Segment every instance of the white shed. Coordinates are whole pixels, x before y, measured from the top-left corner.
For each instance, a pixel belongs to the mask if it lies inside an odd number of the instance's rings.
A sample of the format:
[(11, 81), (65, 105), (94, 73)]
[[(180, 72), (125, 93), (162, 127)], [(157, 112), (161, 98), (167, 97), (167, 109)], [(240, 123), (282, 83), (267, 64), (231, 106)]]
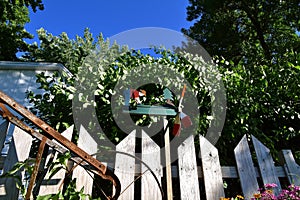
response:
[[(37, 79), (36, 75), (43, 72), (47, 75), (51, 75), (56, 71), (61, 72), (65, 72), (70, 75), (72, 74), (61, 64), (57, 63), (27, 62), (22, 62), (0, 61), (0, 90), (12, 98), (25, 107), (31, 106), (26, 98), (26, 91), (30, 90), (36, 93), (42, 93), (43, 91), (38, 89), (39, 84), (35, 83)], [(32, 142), (32, 137), (20, 129), (9, 125), (0, 115), (0, 174), (9, 170), (17, 161), (23, 161), (28, 158), (31, 144)], [(14, 179), (2, 178), (0, 181), (0, 199), (18, 199), (18, 190)], [(29, 183), (26, 182), (24, 171), (20, 174), (25, 185)], [(16, 115), (18, 114), (10, 110)]]
[(19, 103), (24, 106), (30, 106), (26, 98), (26, 91), (30, 90), (35, 92), (39, 92), (38, 87), (40, 86), (36, 82), (36, 75), (43, 72), (47, 75), (51, 74), (55, 71), (61, 72), (63, 71), (70, 75), (72, 74), (61, 64), (59, 63), (31, 62), (18, 62), (4, 61), (0, 61), (0, 90), (7, 94), (9, 96), (13, 98)]
[[(56, 71), (61, 72), (65, 71), (68, 75), (72, 75), (62, 64), (58, 63), (33, 62), (20, 62), (4, 61), (0, 61), (0, 90), (12, 98), (25, 107), (30, 107), (30, 104), (26, 97), (26, 91), (30, 90), (36, 93), (42, 93), (42, 90), (38, 89), (39, 85), (35, 82), (37, 78), (36, 75), (43, 72), (47, 75), (51, 75)], [(6, 140), (10, 140), (12, 132), (10, 129), (7, 134)], [(5, 121), (0, 115), (0, 125)], [(19, 116), (17, 113), (10, 109), (13, 114)], [(8, 151), (5, 147), (2, 153)], [(0, 144), (0, 153), (1, 151), (2, 144)], [(0, 139), (1, 142), (1, 136)]]

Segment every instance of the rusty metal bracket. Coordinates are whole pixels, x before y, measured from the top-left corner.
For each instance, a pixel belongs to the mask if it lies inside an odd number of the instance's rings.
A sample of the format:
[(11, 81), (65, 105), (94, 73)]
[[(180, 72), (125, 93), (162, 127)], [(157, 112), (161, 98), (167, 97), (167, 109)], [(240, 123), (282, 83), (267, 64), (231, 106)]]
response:
[(30, 200), (30, 199), (34, 184), (35, 183), (38, 172), (42, 158), (42, 157), (46, 143), (46, 139), (48, 139), (44, 136), (42, 139), (41, 143), (40, 143), (38, 151), (34, 168), (33, 172), (31, 176), (29, 185), (27, 189), (27, 192), (25, 198), (26, 200)]
[[(114, 200), (118, 199), (121, 189), (121, 185), (119, 180), (117, 176), (109, 169), (102, 163), (91, 155), (90, 155), (73, 143), (67, 139), (45, 122), (37, 117), (29, 111), (24, 107), (17, 103), (15, 100), (8, 96), (0, 90), (0, 114), (5, 118), (11, 122), (33, 136), (42, 141), (46, 136), (45, 143), (60, 152), (62, 151), (65, 152), (68, 150), (75, 154), (79, 157), (81, 161), (76, 160), (80, 162), (84, 161), (95, 169), (97, 175), (112, 182), (115, 188), (115, 192), (114, 196), (107, 198)], [(24, 122), (20, 120), (15, 116), (7, 109), (5, 105), (9, 106), (12, 109), (27, 119), (32, 123), (41, 129), (55, 140), (65, 148), (63, 148), (56, 144), (45, 135), (39, 133), (28, 126)]]

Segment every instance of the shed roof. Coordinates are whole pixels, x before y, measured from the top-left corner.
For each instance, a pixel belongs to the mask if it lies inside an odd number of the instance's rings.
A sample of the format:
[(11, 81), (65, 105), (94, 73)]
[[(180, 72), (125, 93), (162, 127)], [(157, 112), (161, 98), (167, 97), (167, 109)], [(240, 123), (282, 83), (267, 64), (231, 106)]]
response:
[(56, 71), (65, 72), (67, 75), (72, 76), (72, 74), (63, 64), (59, 63), (40, 62), (24, 62), (6, 61), (0, 61), (0, 70), (28, 70), (37, 71), (35, 70), (44, 71)]

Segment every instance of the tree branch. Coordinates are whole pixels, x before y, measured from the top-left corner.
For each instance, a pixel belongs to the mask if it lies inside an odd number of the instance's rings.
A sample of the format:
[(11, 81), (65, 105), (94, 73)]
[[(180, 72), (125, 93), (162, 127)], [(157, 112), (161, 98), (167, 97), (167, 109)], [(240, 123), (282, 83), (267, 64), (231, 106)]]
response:
[(271, 53), (269, 47), (264, 38), (264, 33), (257, 18), (254, 14), (252, 14), (256, 12), (251, 11), (247, 5), (243, 2), (241, 6), (242, 10), (244, 10), (251, 21), (257, 34), (257, 38), (259, 41), (266, 57), (269, 60), (271, 60)]

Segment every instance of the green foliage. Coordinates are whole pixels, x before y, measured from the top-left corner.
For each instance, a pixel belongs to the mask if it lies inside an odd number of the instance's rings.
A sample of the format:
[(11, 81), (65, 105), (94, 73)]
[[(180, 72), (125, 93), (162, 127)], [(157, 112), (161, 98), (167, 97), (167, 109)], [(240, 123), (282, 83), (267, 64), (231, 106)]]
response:
[(24, 52), (28, 51), (29, 45), (23, 39), (32, 39), (33, 35), (26, 31), (24, 27), (26, 23), (30, 22), (29, 15), (28, 7), (31, 7), (35, 13), (38, 9), (43, 11), (44, 7), (41, 0), (1, 0), (0, 3), (0, 60), (13, 60), (11, 61), (18, 60), (16, 53), (20, 52)]
[(292, 149), (295, 152), (299, 151), (300, 127), (298, 122), (300, 118), (300, 109), (299, 98), (300, 94), (299, 85), (300, 70), (295, 66), (291, 64), (274, 64), (253, 66), (251, 71), (246, 69), (247, 67), (241, 64), (237, 65), (229, 65), (221, 64), (227, 61), (219, 61), (220, 69), (224, 75), (224, 85), (226, 86), (227, 98), (227, 116), (221, 139), (217, 145), (220, 150), (221, 154), (225, 154), (228, 162), (230, 157), (227, 153), (233, 152), (233, 149), (244, 134), (252, 134), (255, 136), (272, 150), (275, 159), (277, 156), (277, 151), (286, 148)]
[[(35, 161), (35, 160), (30, 158), (24, 161), (20, 162), (17, 162), (13, 167), (13, 168), (1, 175), (0, 178), (12, 178), (16, 180), (16, 186), (19, 190), (24, 198), (25, 198), (25, 196), (27, 191), (25, 185), (23, 185), (21, 174), (21, 171), (25, 172), (26, 175), (25, 180), (29, 180), (33, 172)], [(76, 190), (76, 179), (72, 179), (68, 185), (67, 185), (66, 189), (58, 191), (58, 193), (54, 194), (50, 194), (42, 196), (37, 196), (37, 200), (50, 200), (68, 199), (73, 200), (88, 199), (92, 199), (91, 195), (84, 194), (84, 188), (83, 188), (79, 191)], [(50, 165), (48, 171), (49, 169), (50, 174), (49, 179), (53, 176), (60, 170), (66, 170), (67, 172), (67, 160), (71, 157), (70, 152), (68, 152), (64, 154), (60, 154), (56, 160)]]
[(63, 169), (63, 170), (68, 171), (67, 164), (69, 158), (70, 160), (71, 156), (70, 152), (66, 152), (65, 154), (60, 154), (58, 155), (56, 160), (50, 164), (49, 169), (48, 167), (49, 175), (49, 180), (59, 171)]
[(18, 3), (20, 5), (24, 5), (28, 7), (30, 6), (35, 13), (37, 11), (37, 7), (39, 10), (44, 10), (44, 6), (42, 2), (42, 0), (19, 0), (15, 1), (17, 0), (12, 0), (11, 2), (16, 4)]
[[(69, 39), (68, 34), (64, 32), (58, 36), (53, 36), (52, 34), (48, 33), (42, 28), (37, 31), (40, 42), (40, 46), (36, 43), (32, 44), (28, 53), (24, 57), (25, 61), (45, 62), (43, 61), (52, 62), (63, 63), (67, 67), (69, 71), (75, 74), (77, 73), (78, 67), (82, 64), (83, 60), (86, 56), (90, 54), (90, 51), (96, 48), (96, 44), (92, 35), (89, 31), (89, 29), (85, 29), (83, 37), (77, 36), (75, 40)], [(100, 34), (99, 38), (103, 37)]]
[(25, 197), (26, 193), (26, 189), (22, 182), (21, 176), (20, 172), (23, 171), (29, 176), (24, 178), (26, 179), (24, 180), (28, 180), (33, 171), (35, 160), (30, 158), (23, 161), (19, 162), (14, 165), (13, 168), (1, 175), (0, 178), (13, 178), (16, 182), (16, 186), (24, 197)]
[(183, 32), (199, 42), (212, 55), (222, 56), (237, 63), (241, 61), (248, 64), (253, 63), (264, 63), (277, 62), (287, 51), (295, 53), (299, 51), (299, 35), (295, 32), (300, 30), (300, 24), (299, 15), (294, 14), (300, 12), (300, 8), (297, 1), (274, 1), (268, 0), (262, 1), (256, 0), (252, 1), (234, 0), (221, 0), (201, 1), (189, 0), (190, 4), (187, 8), (188, 20), (190, 21), (195, 20), (195, 24), (188, 29), (183, 29)]
[(34, 37), (24, 29), (25, 24), (30, 21), (28, 15), (29, 15), (28, 8), (22, 5), (18, 4), (13, 4), (9, 1), (5, 0), (0, 2), (0, 60), (17, 60), (16, 53), (19, 52), (23, 52), (28, 50), (28, 44), (22, 39), (30, 39)]
[[(72, 101), (75, 90), (74, 86), (75, 82), (75, 76), (69, 77), (67, 74), (60, 74), (56, 73), (51, 76), (48, 76), (42, 73), (37, 76), (37, 81), (40, 85), (40, 89), (44, 90), (44, 94), (35, 94), (28, 90), (27, 96), (35, 106), (30, 110), (35, 114), (61, 132), (71, 125), (73, 124), (72, 105)], [(75, 75), (78, 71), (79, 66), (82, 65), (84, 59), (97, 45), (88, 29), (86, 29), (83, 37), (77, 36), (75, 40), (70, 40), (65, 32), (58, 36), (53, 36), (52, 34), (48, 34), (44, 29), (40, 29), (38, 33), (40, 41), (40, 46), (33, 44), (30, 48), (30, 52), (24, 56), (25, 61), (58, 62), (62, 63)], [(101, 35), (98, 40), (103, 40)]]
[[(119, 80), (128, 77), (131, 73), (138, 77), (131, 77), (126, 81), (127, 86), (134, 84), (135, 80), (139, 79), (139, 74), (143, 74), (147, 78), (152, 81), (155, 73), (160, 73), (160, 77), (164, 77), (165, 85), (154, 84), (143, 86), (147, 93), (147, 98), (146, 103), (153, 104), (163, 102), (163, 89), (174, 81), (179, 96), (183, 83), (183, 79), (173, 80), (169, 80), (169, 72), (185, 77), (195, 91), (197, 97), (201, 103), (200, 107), (204, 114), (201, 117), (199, 130), (204, 134), (209, 123), (208, 117), (210, 114), (210, 103), (209, 96), (213, 95), (212, 90), (213, 84), (207, 74), (217, 73), (215, 70), (206, 65), (200, 57), (193, 58), (195, 62), (193, 66), (186, 58), (161, 49), (154, 50), (161, 56), (159, 58), (155, 58), (149, 55), (145, 55), (137, 51), (128, 51), (125, 47), (121, 48), (115, 44), (111, 45), (109, 41), (105, 41), (100, 34), (96, 43), (92, 39), (91, 34), (86, 30), (83, 38), (79, 37), (75, 40), (70, 41), (65, 34), (56, 37), (49, 34), (40, 29), (39, 36), (41, 39), (41, 46), (33, 48), (27, 57), (31, 60), (44, 61), (63, 62), (75, 75), (71, 78), (54, 76), (50, 77), (44, 74), (38, 75), (37, 81), (45, 91), (44, 95), (28, 93), (28, 97), (35, 106), (32, 110), (51, 125), (61, 131), (68, 126), (73, 123), (72, 112), (72, 100), (81, 102), (84, 107), (77, 112), (84, 112), (87, 107), (96, 105), (97, 109), (97, 117), (104, 133), (111, 133), (107, 136), (114, 142), (119, 141), (124, 135), (115, 123), (111, 111), (111, 106), (110, 101), (116, 92), (115, 87)], [(150, 118), (135, 119), (142, 123), (149, 123)], [(91, 87), (95, 92), (95, 96), (86, 93), (85, 91), (90, 91)], [(71, 54), (68, 52), (85, 52), (85, 54)], [(100, 51), (91, 51), (95, 46), (99, 47)], [(81, 92), (79, 91), (75, 89), (75, 84), (80, 87)], [(144, 71), (148, 66), (152, 66), (151, 70)], [(120, 103), (123, 99), (114, 99)], [(85, 126), (91, 126), (90, 120)], [(188, 59), (193, 55), (185, 55)], [(89, 52), (89, 57), (84, 57)], [(170, 71), (164, 70), (170, 67)], [(189, 104), (187, 97), (186, 104)], [(87, 115), (85, 119), (90, 119)], [(85, 63), (81, 62), (85, 59)]]
[(51, 124), (55, 129), (61, 132), (73, 124), (72, 114), (72, 110), (71, 106), (72, 102), (69, 96), (74, 92), (73, 87), (69, 84), (73, 84), (74, 80), (65, 74), (62, 75), (62, 76), (55, 72), (52, 77), (44, 74), (46, 73), (42, 73), (37, 76), (37, 82), (41, 84), (40, 89), (43, 89), (45, 92), (42, 94), (35, 94), (31, 91), (27, 91), (27, 96), (30, 100), (30, 102), (37, 106), (31, 108), (31, 111), (42, 119), (46, 122)]
[[(35, 105), (33, 109), (39, 116), (61, 132), (74, 123), (72, 113), (72, 99), (77, 98), (85, 107), (97, 105), (97, 117), (104, 133), (110, 133), (108, 136), (110, 140), (116, 143), (125, 136), (113, 120), (110, 102), (116, 92), (115, 87), (119, 80), (132, 74), (145, 74), (140, 66), (152, 66), (161, 73), (169, 73), (165, 67), (172, 69), (174, 73), (182, 74), (192, 87), (194, 93), (199, 103), (200, 115), (198, 127), (198, 133), (205, 135), (212, 118), (211, 107), (212, 91), (210, 87), (214, 84), (204, 76), (214, 71), (208, 65), (204, 66), (201, 59), (192, 64), (185, 58), (165, 50), (156, 50), (162, 57), (154, 58), (136, 51), (130, 51), (121, 48), (117, 45), (110, 46), (109, 41), (105, 41), (100, 35), (98, 41), (94, 42), (86, 29), (83, 39), (78, 36), (77, 40), (70, 41), (64, 36), (55, 37), (42, 31), (40, 38), (43, 38), (41, 45), (30, 54), (35, 60), (46, 61), (50, 59), (55, 62), (54, 58), (61, 61), (73, 71), (74, 77), (70, 77), (55, 75), (50, 77), (43, 74), (39, 75), (37, 81), (46, 92), (42, 95), (36, 95), (29, 91), (28, 96)], [(227, 102), (227, 116), (221, 138), (217, 145), (224, 158), (224, 163), (231, 164), (235, 161), (232, 155), (233, 149), (244, 134), (253, 134), (271, 149), (273, 153), (283, 148), (292, 148), (296, 155), (298, 150), (296, 141), (300, 138), (298, 121), (300, 117), (299, 98), (299, 54), (287, 51), (276, 63), (247, 65), (242, 62), (236, 64), (221, 57), (215, 57), (215, 61), (222, 76), (226, 88)], [(145, 103), (154, 104), (163, 102), (163, 87), (159, 85), (147, 85), (142, 87), (147, 90), (147, 98)], [(152, 120), (144, 116), (140, 118), (133, 118), (140, 124), (149, 124)], [(101, 51), (91, 55), (87, 58), (84, 56), (96, 46), (100, 47)], [(91, 88), (95, 88), (96, 97), (83, 93)], [(82, 93), (75, 89), (75, 84), (82, 86)], [(81, 48), (85, 54), (70, 54), (67, 52), (79, 52)], [(157, 72), (153, 71), (147, 75), (150, 79)], [(178, 81), (178, 95), (183, 83)], [(121, 105), (122, 99), (113, 99)], [(200, 74), (194, 67), (201, 67)], [(90, 126), (92, 122), (86, 122), (85, 126)], [(85, 58), (86, 62), (82, 64)], [(102, 58), (94, 60), (94, 58)]]
[[(84, 112), (91, 107), (96, 107), (96, 116), (104, 132), (112, 142), (117, 143), (125, 136), (114, 121), (111, 109), (111, 100), (116, 101), (121, 105), (122, 98), (116, 98), (115, 93), (124, 88), (117, 84), (119, 80), (131, 77), (125, 84), (132, 85), (143, 73), (143, 78), (153, 79), (155, 73), (161, 73), (165, 85), (151, 84), (140, 87), (147, 91), (147, 98), (145, 103), (154, 104), (163, 102), (163, 91), (171, 82), (175, 82), (178, 90), (174, 98), (176, 102), (184, 81), (180, 80), (167, 80), (168, 73), (173, 73), (184, 77), (192, 87), (192, 92), (199, 103), (198, 107), (201, 114), (198, 119), (193, 119), (198, 122), (197, 129), (198, 134), (205, 135), (212, 120), (219, 116), (214, 116), (211, 110), (212, 102), (219, 99), (212, 99), (214, 89), (218, 89), (217, 80), (211, 80), (208, 75), (214, 75), (223, 81), (226, 88), (227, 104), (227, 112), (225, 125), (220, 139), (217, 144), (222, 160), (222, 164), (234, 165), (233, 149), (244, 134), (252, 134), (269, 147), (276, 159), (276, 151), (285, 148), (289, 148), (296, 152), (300, 152), (297, 142), (300, 138), (300, 127), (298, 122), (300, 118), (299, 89), (300, 68), (299, 64), (300, 58), (298, 53), (290, 49), (282, 53), (278, 53), (271, 62), (267, 62), (260, 46), (256, 54), (251, 50), (245, 59), (238, 61), (232, 58), (233, 61), (216, 56), (214, 61), (217, 65), (221, 75), (217, 76), (218, 72), (205, 63), (200, 57), (188, 54), (181, 56), (163, 49), (155, 49), (160, 56), (156, 58), (143, 54), (138, 51), (130, 51), (115, 44), (112, 45), (99, 36), (97, 41), (93, 40), (91, 35), (87, 29), (83, 37), (78, 37), (74, 40), (69, 40), (65, 33), (57, 37), (40, 30), (39, 35), (41, 46), (32, 46), (31, 52), (27, 55), (27, 59), (37, 61), (61, 62), (72, 71), (74, 77), (61, 76), (57, 74), (50, 76), (43, 74), (39, 75), (37, 81), (46, 92), (42, 95), (29, 92), (28, 97), (34, 105), (33, 111), (55, 128), (60, 131), (74, 123), (73, 118), (72, 101), (80, 102), (83, 107), (79, 108), (78, 112)], [(152, 119), (143, 116), (139, 118), (134, 118), (140, 125), (152, 123)], [(86, 121), (86, 127), (93, 127), (96, 122)], [(186, 105), (193, 105), (186, 97)], [(92, 88), (94, 89), (94, 93), (85, 93)], [(101, 51), (92, 51), (97, 46)], [(151, 66), (151, 72), (144, 70)], [(97, 133), (101, 139), (102, 133)], [(256, 62), (258, 58), (263, 62)], [(58, 169), (53, 168), (53, 173)], [(117, 109), (123, 109), (120, 105)], [(91, 116), (85, 116), (86, 120)]]
[(83, 188), (79, 191), (76, 190), (76, 181), (74, 178), (68, 185), (65, 191), (64, 192), (60, 191), (56, 194), (50, 194), (42, 196), (39, 196), (38, 195), (37, 200), (59, 200), (64, 199), (73, 200), (92, 199), (90, 196), (91, 195), (84, 194), (84, 188)]
[[(161, 57), (155, 58), (149, 55), (145, 55), (137, 51), (129, 51), (116, 45), (109, 46), (109, 41), (100, 41), (99, 46), (100, 52), (96, 51), (86, 58), (85, 63), (79, 68), (79, 72), (76, 78), (77, 84), (80, 88), (74, 98), (74, 102), (81, 102), (82, 107), (77, 109), (76, 113), (85, 113), (84, 118), (80, 122), (84, 122), (84, 119), (98, 119), (104, 133), (110, 133), (108, 136), (111, 141), (117, 142), (125, 136), (123, 132), (116, 124), (113, 117), (117, 118), (122, 112), (122, 101), (116, 93), (122, 93), (121, 91), (127, 88), (135, 88), (136, 81), (142, 78), (145, 83), (156, 83), (142, 86), (138, 85), (136, 86), (147, 91), (147, 99), (144, 103), (151, 104), (162, 104), (163, 100), (163, 88), (172, 86), (176, 94), (180, 94), (184, 81), (187, 80), (201, 102), (206, 97), (213, 96), (213, 91), (217, 86), (209, 75), (216, 76), (217, 71), (203, 61), (201, 57), (193, 56), (193, 65), (187, 60), (191, 60), (192, 55), (188, 54), (181, 56), (172, 53), (166, 50), (156, 50)], [(199, 105), (195, 105), (194, 99), (186, 98), (186, 103), (189, 107), (196, 106), (189, 110), (196, 113)], [(143, 116), (140, 118), (135, 118), (137, 124), (146, 125), (152, 120)], [(86, 116), (92, 112), (87, 111), (96, 105), (97, 116)], [(207, 113), (199, 123), (203, 126), (208, 126)], [(111, 102), (117, 103), (117, 108), (113, 116), (111, 106)], [(86, 121), (85, 127), (94, 126), (97, 122)], [(136, 128), (126, 124), (126, 132)], [(206, 134), (206, 129), (198, 129), (202, 134)], [(199, 107), (206, 109), (204, 103)], [(118, 119), (118, 123), (127, 123)], [(198, 119), (195, 118), (196, 124), (198, 124)], [(192, 91), (189, 91), (190, 96)]]
[(44, 4), (43, 6), (42, 0), (5, 0), (1, 2), (5, 3), (4, 2), (13, 6), (22, 6), (31, 7), (34, 12), (38, 11), (37, 10), (37, 9), (42, 10), (44, 9)]
[(50, 180), (55, 174), (61, 170), (65, 170), (67, 174), (67, 176), (65, 179), (64, 183), (68, 182), (67, 186), (64, 189), (62, 188), (54, 194), (49, 194), (41, 196), (41, 195), (37, 196), (37, 200), (46, 200), (50, 199), (53, 200), (58, 199), (56, 200), (63, 199), (71, 199), (75, 200), (86, 199), (92, 199), (90, 195), (86, 194), (84, 194), (84, 188), (82, 188), (78, 191), (76, 188), (76, 179), (73, 179), (69, 181), (66, 181), (67, 177), (68, 179), (68, 174), (71, 174), (71, 172), (67, 165), (68, 161), (71, 157), (71, 152), (67, 152), (63, 154), (58, 154), (57, 158), (51, 163), (50, 164), (47, 170), (48, 170), (49, 175), (48, 179)]
[[(230, 165), (234, 163), (233, 149), (244, 134), (253, 134), (261, 141), (269, 147), (276, 158), (276, 151), (285, 148), (292, 148), (300, 161), (300, 151), (298, 143), (300, 139), (300, 128), (299, 124), (300, 114), (300, 93), (299, 78), (300, 73), (299, 38), (300, 22), (298, 13), (300, 8), (297, 1), (241, 1), (225, 0), (199, 1), (191, 0), (188, 9), (188, 21), (197, 20), (193, 26), (183, 32), (195, 39), (214, 57), (226, 89), (227, 101), (227, 112), (225, 125), (220, 139), (217, 145), (222, 158), (221, 163)], [(189, 59), (194, 55), (180, 56), (167, 50), (155, 49), (161, 57), (157, 58), (111, 44), (100, 35), (96, 42), (87, 28), (84, 32), (83, 37), (77, 36), (74, 40), (70, 40), (65, 32), (56, 37), (42, 29), (38, 31), (40, 45), (35, 44), (29, 46), (22, 39), (33, 37), (24, 29), (24, 25), (29, 22), (27, 7), (31, 6), (34, 12), (38, 8), (42, 10), (43, 6), (40, 0), (0, 1), (0, 60), (17, 60), (15, 53), (28, 51), (22, 59), (26, 61), (57, 62), (64, 64), (73, 73), (73, 77), (56, 73), (51, 76), (42, 73), (37, 76), (37, 82), (44, 91), (42, 95), (28, 91), (28, 97), (33, 105), (32, 111), (49, 124), (61, 132), (74, 123), (72, 105), (74, 99), (86, 106), (77, 111), (83, 112), (90, 106), (97, 108), (96, 116), (104, 132), (109, 133), (108, 138), (116, 144), (125, 136), (115, 123), (111, 109), (111, 101), (116, 93), (115, 87), (119, 80), (133, 73), (138, 75), (144, 73), (141, 67), (152, 66), (154, 70), (145, 77), (151, 79), (156, 72), (164, 73), (167, 78), (169, 72), (179, 74), (187, 80), (192, 87), (193, 95), (198, 99), (200, 112), (197, 130), (199, 134), (205, 135), (208, 127), (217, 116), (213, 116), (211, 109), (212, 102), (219, 99), (212, 99), (215, 83), (205, 75), (219, 73), (197, 57), (192, 64)], [(154, 104), (163, 102), (163, 90), (173, 80), (164, 80), (167, 85), (153, 84), (146, 85), (141, 88), (147, 90), (147, 98), (145, 103)], [(86, 197), (81, 190), (76, 192), (75, 181), (72, 180), (65, 191), (55, 194), (38, 197), (38, 199), (60, 199), (66, 197), (70, 199), (78, 199)], [(18, 164), (4, 176), (18, 178), (17, 170), (24, 168), (31, 174), (32, 164), (26, 162)], [(65, 162), (69, 155), (63, 155), (50, 168), (51, 176), (61, 169), (65, 168)], [(139, 124), (144, 125), (153, 122), (149, 117), (133, 118)], [(183, 84), (182, 80), (176, 80), (176, 87), (180, 90)], [(91, 95), (83, 92), (95, 87), (95, 93)], [(25, 190), (19, 181), (18, 186), (24, 194)], [(86, 126), (94, 126), (92, 122), (86, 122)], [(121, 104), (122, 98), (113, 99)], [(177, 91), (173, 99), (177, 102)], [(93, 51), (97, 46), (101, 51)], [(187, 105), (192, 103), (185, 98)], [(170, 71), (164, 70), (167, 65)], [(82, 87), (77, 89), (79, 82)]]
[(223, 76), (227, 97), (227, 107), (226, 120), (221, 139), (217, 145), (224, 158), (223, 163), (229, 164), (234, 162), (232, 155), (233, 149), (244, 134), (253, 134), (269, 147), (276, 158), (276, 151), (285, 148), (291, 148), (300, 161), (298, 142), (300, 138), (300, 128), (298, 122), (300, 118), (299, 91), (299, 64), (300, 60), (299, 49), (300, 39), (299, 35), (300, 25), (299, 15), (293, 15), (300, 12), (298, 1), (241, 1), (225, 0), (199, 1), (189, 0), (190, 4), (187, 8), (188, 20), (195, 21), (194, 25), (182, 31), (200, 43), (215, 59)]

